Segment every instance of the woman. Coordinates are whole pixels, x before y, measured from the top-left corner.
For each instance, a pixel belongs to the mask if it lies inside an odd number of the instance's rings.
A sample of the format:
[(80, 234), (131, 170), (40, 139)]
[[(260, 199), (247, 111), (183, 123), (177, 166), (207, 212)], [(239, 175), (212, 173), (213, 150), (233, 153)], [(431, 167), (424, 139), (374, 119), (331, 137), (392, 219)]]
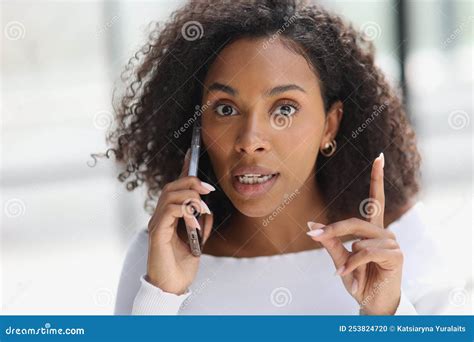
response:
[[(129, 63), (129, 87), (117, 111), (117, 127), (108, 137), (118, 161), (127, 166), (118, 178), (131, 190), (145, 182), (148, 189), (148, 203), (159, 198), (147, 228), (137, 234), (129, 247), (119, 285), (115, 314), (398, 314), (436, 313), (449, 303), (448, 295), (441, 298), (435, 287), (422, 283), (430, 274), (431, 264), (419, 262), (423, 248), (429, 248), (434, 259), (437, 250), (420, 218), (421, 203), (416, 201), (419, 185), (420, 158), (414, 134), (398, 96), (375, 65), (372, 43), (340, 18), (317, 6), (295, 1), (191, 1), (174, 13), (168, 24), (151, 32), (149, 41)], [(187, 176), (192, 125), (195, 120), (202, 120), (202, 145), (198, 177)], [(203, 253), (199, 258), (190, 253), (182, 218), (187, 225), (199, 225), (204, 233)], [(202, 215), (198, 221), (184, 209), (191, 201)], [(438, 303), (433, 307), (431, 293), (437, 293)]]

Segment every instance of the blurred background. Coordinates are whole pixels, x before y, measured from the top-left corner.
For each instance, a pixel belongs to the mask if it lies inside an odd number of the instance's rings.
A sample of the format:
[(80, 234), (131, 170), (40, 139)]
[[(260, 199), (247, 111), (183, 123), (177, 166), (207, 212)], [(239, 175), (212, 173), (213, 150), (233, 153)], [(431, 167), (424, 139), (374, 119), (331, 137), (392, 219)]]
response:
[[(129, 192), (116, 178), (117, 172), (113, 161), (101, 160), (93, 169), (87, 165), (92, 162), (89, 154), (106, 151), (105, 133), (112, 120), (112, 93), (114, 84), (127, 61), (145, 41), (149, 22), (165, 20), (183, 1), (41, 1), (1, 1), (0, 172), (1, 233), (0, 256), (0, 301), (2, 314), (112, 314), (122, 262), (129, 242), (135, 232), (147, 226), (149, 215), (143, 210), (144, 188)], [(408, 114), (416, 129), (423, 158), (423, 188), (421, 199), (425, 205), (430, 228), (446, 249), (446, 257), (452, 260), (452, 270), (469, 282), (456, 299), (464, 303), (472, 300), (473, 248), (472, 136), (473, 82), (473, 2), (452, 0), (426, 1), (347, 1), (319, 1), (344, 16), (373, 40), (377, 48), (377, 61), (395, 85), (400, 85), (405, 93)]]

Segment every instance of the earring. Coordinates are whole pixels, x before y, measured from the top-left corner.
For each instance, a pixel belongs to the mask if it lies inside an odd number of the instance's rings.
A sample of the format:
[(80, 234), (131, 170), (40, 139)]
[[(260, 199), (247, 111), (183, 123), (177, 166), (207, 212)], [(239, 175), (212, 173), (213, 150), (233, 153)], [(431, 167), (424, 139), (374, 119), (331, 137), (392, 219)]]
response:
[(321, 148), (320, 151), (323, 156), (328, 157), (332, 156), (336, 150), (337, 146), (336, 140), (335, 139), (330, 142), (327, 142), (322, 150)]

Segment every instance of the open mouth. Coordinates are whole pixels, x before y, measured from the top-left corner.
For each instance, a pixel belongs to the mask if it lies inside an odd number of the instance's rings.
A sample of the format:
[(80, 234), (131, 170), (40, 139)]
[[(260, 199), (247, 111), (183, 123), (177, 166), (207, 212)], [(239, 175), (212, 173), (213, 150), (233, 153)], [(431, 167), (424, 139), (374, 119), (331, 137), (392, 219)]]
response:
[(262, 184), (270, 180), (278, 175), (278, 173), (274, 173), (276, 174), (263, 175), (257, 174), (251, 174), (245, 175), (235, 176), (240, 183), (245, 184)]
[(232, 183), (235, 190), (239, 193), (247, 197), (259, 196), (269, 191), (275, 183), (279, 177), (280, 173), (276, 173), (272, 174), (265, 175), (257, 174), (248, 174), (236, 176), (233, 177), (233, 181)]

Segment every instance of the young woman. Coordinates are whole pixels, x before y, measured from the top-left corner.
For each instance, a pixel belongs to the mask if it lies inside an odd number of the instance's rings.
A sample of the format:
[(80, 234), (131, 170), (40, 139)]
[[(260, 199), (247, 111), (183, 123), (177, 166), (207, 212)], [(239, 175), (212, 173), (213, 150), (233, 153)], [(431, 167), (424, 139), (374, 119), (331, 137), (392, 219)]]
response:
[[(173, 14), (169, 22), (151, 33), (148, 42), (129, 63), (129, 87), (117, 111), (117, 126), (108, 137), (116, 157), (126, 167), (118, 178), (131, 190), (144, 183), (148, 189), (148, 202), (158, 199), (147, 228), (137, 234), (129, 247), (119, 284), (115, 314), (409, 314), (441, 312), (449, 303), (449, 293), (439, 291), (430, 277), (440, 270), (433, 268), (438, 250), (420, 218), (422, 203), (417, 201), (420, 159), (414, 134), (398, 96), (375, 63), (372, 43), (340, 18), (317, 6), (295, 1), (200, 1), (191, 1)], [(187, 176), (192, 125), (196, 119), (202, 122), (202, 145), (198, 177)], [(189, 251), (184, 224), (199, 225), (204, 233), (203, 255), (196, 257)], [(184, 209), (192, 201), (202, 214), (198, 221)]]

